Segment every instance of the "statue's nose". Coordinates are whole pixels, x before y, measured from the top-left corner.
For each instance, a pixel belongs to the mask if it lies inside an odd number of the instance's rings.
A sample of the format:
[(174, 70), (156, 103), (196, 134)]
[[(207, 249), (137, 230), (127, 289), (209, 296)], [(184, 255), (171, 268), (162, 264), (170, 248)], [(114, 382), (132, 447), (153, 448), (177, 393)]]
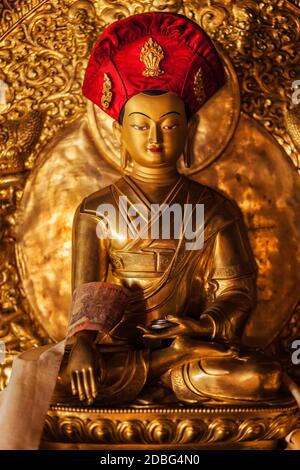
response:
[(155, 124), (150, 127), (149, 138), (149, 143), (156, 144), (160, 143), (161, 140), (159, 130), (157, 125)]

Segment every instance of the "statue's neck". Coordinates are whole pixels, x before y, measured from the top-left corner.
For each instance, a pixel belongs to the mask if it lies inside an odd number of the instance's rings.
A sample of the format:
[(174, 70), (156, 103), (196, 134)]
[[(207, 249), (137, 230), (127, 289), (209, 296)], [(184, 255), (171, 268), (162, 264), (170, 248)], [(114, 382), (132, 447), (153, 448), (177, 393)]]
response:
[(153, 203), (162, 203), (171, 190), (176, 184), (181, 177), (181, 176), (177, 171), (176, 167), (172, 166), (168, 167), (152, 168), (144, 167), (135, 162), (134, 164), (133, 171), (130, 176), (149, 200)]
[(133, 171), (131, 177), (142, 185), (144, 184), (148, 186), (148, 184), (158, 186), (169, 186), (175, 183), (181, 176), (178, 172), (175, 166), (154, 167), (154, 168), (145, 167), (134, 161)]

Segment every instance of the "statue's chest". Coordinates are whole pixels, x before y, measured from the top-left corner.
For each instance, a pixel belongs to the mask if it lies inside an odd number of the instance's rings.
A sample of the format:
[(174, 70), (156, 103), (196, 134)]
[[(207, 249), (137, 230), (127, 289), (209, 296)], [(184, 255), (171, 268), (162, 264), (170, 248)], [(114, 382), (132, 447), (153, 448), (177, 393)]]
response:
[(112, 243), (110, 254), (110, 262), (113, 273), (125, 277), (156, 277), (162, 274), (169, 266), (174, 256), (178, 242), (178, 240), (171, 240), (149, 241), (147, 244), (143, 239), (136, 243), (127, 250), (126, 246), (121, 247), (116, 244)]

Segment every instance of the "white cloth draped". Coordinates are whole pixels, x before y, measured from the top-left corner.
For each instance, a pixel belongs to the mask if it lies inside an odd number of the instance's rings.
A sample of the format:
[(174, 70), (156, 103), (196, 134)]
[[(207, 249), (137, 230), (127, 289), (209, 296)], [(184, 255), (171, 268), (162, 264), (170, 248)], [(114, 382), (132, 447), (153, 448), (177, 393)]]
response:
[(38, 449), (43, 430), (45, 418), (48, 410), (56, 382), (65, 346), (65, 339), (57, 344), (27, 351), (21, 354), (14, 360), (13, 364), (11, 377), (8, 385), (0, 394), (0, 450), (31, 450)]

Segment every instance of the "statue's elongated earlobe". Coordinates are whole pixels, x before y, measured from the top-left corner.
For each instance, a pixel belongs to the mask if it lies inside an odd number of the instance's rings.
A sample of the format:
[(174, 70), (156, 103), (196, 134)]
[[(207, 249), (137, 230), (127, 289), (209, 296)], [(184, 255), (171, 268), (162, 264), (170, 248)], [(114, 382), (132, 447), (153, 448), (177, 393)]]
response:
[(190, 146), (189, 138), (187, 138), (184, 148), (183, 152), (184, 164), (186, 168), (190, 168), (191, 164)]
[(194, 115), (189, 123), (188, 128), (187, 138), (185, 144), (183, 152), (184, 163), (186, 168), (190, 168), (192, 163), (193, 151), (194, 141), (196, 134), (198, 125), (200, 120), (198, 115)]
[(119, 122), (115, 121), (114, 121), (112, 126), (113, 130), (113, 134), (117, 144), (120, 145), (120, 165), (122, 170), (126, 168), (127, 164), (127, 160), (128, 153), (122, 141), (122, 137), (121, 126)]
[(127, 165), (128, 161), (128, 153), (123, 143), (122, 142), (120, 151), (121, 155), (121, 169), (125, 169)]

